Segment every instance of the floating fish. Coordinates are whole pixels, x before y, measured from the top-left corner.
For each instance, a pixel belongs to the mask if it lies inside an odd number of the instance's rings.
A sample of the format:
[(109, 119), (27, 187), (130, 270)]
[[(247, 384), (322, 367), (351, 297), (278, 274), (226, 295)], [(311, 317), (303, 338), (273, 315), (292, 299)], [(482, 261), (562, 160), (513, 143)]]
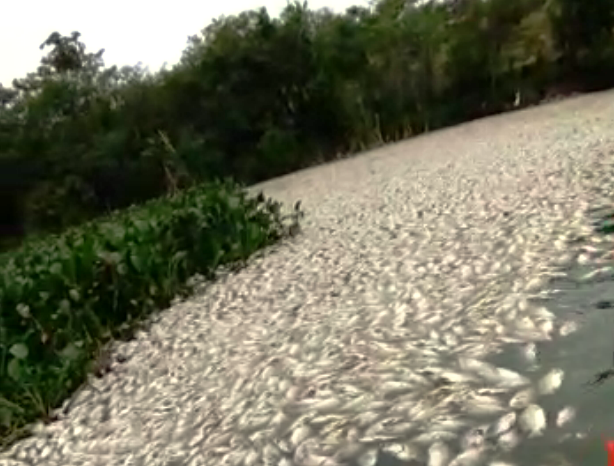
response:
[(578, 324), (574, 321), (568, 321), (563, 323), (559, 329), (559, 334), (564, 337), (578, 330)]
[(538, 390), (541, 395), (548, 395), (554, 393), (561, 387), (564, 376), (564, 370), (557, 368), (553, 369), (540, 380), (538, 384)]
[(378, 461), (378, 449), (372, 448), (361, 454), (357, 459), (358, 466), (375, 466)]
[(530, 437), (542, 435), (546, 427), (546, 418), (544, 410), (538, 405), (534, 404), (530, 404), (522, 413), (519, 420), (523, 429), (527, 431)]
[(427, 466), (447, 466), (448, 462), (450, 458), (450, 453), (449, 449), (445, 443), (439, 441), (434, 443), (429, 447), (428, 452), (428, 459)]
[(497, 442), (501, 449), (508, 451), (512, 450), (514, 448), (519, 444), (520, 440), (519, 434), (513, 429), (505, 433), (500, 436)]
[(537, 349), (536, 344), (532, 342), (524, 346), (522, 350), (522, 354), (527, 361), (534, 364), (537, 358)]
[(293, 446), (297, 447), (309, 438), (313, 436), (313, 431), (305, 424), (301, 424), (298, 428), (294, 430), (290, 438), (290, 442), (291, 442)]
[(461, 446), (462, 450), (466, 450), (483, 446), (485, 439), (488, 426), (485, 426), (472, 429), (461, 439)]
[(484, 452), (484, 448), (471, 448), (461, 453), (455, 458), (450, 462), (449, 466), (473, 466), (479, 464), (483, 456)]
[(390, 455), (403, 462), (408, 462), (413, 459), (416, 460), (420, 457), (420, 453), (417, 449), (407, 444), (393, 443), (382, 447), (382, 451)]
[(494, 436), (499, 436), (507, 432), (516, 424), (517, 416), (516, 411), (511, 411), (500, 418), (492, 427), (491, 431)]
[(561, 427), (573, 420), (575, 418), (576, 412), (575, 408), (570, 406), (566, 406), (558, 412), (556, 420), (557, 427)]
[(509, 406), (514, 409), (520, 409), (525, 408), (531, 404), (536, 397), (536, 394), (534, 390), (530, 388), (522, 390), (517, 393), (512, 398), (509, 403)]
[(504, 410), (504, 408), (501, 404), (499, 398), (492, 396), (484, 396), (474, 395), (465, 401), (465, 405), (464, 407), (467, 413), (473, 416), (477, 416), (497, 414)]
[(530, 383), (529, 379), (513, 371), (506, 369), (502, 368), (498, 368), (497, 372), (500, 380), (499, 385), (511, 388), (515, 388), (527, 385)]
[(455, 440), (457, 436), (453, 432), (443, 430), (439, 431), (434, 430), (425, 432), (412, 439), (411, 442), (420, 445), (425, 445), (432, 444), (435, 442), (443, 442), (448, 441)]

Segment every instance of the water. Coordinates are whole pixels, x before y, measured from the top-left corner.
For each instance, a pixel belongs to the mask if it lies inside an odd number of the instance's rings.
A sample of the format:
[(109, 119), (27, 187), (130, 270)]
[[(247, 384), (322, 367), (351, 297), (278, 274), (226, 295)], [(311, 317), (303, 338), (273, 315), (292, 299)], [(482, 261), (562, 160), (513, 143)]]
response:
[[(614, 279), (609, 279), (594, 283), (581, 283), (577, 279), (596, 267), (575, 265), (567, 272), (569, 277), (553, 280), (549, 286), (562, 292), (553, 296), (545, 305), (561, 320), (574, 320), (580, 325), (577, 331), (565, 337), (556, 337), (551, 341), (537, 344), (538, 354), (536, 369), (523, 358), (520, 347), (511, 345), (502, 352), (491, 357), (489, 361), (501, 367), (507, 367), (529, 375), (535, 383), (553, 368), (561, 368), (565, 374), (562, 385), (558, 391), (551, 395), (540, 396), (536, 402), (547, 412), (548, 428), (543, 436), (532, 439), (526, 439), (511, 453), (500, 458), (518, 466), (580, 466), (607, 465), (607, 455), (604, 444), (604, 438), (614, 440), (614, 373), (599, 384), (593, 384), (596, 375), (614, 367)], [(576, 409), (576, 416), (572, 421), (560, 428), (556, 426), (556, 414), (567, 405)], [(604, 226), (605, 222), (596, 222), (596, 228)], [(614, 266), (614, 262), (598, 266)]]

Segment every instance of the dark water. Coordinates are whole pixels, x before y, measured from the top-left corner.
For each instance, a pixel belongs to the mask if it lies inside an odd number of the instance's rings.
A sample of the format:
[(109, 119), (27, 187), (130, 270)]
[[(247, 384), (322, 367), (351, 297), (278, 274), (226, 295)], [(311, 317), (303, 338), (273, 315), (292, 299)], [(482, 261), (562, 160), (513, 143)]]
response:
[[(561, 320), (575, 320), (581, 325), (576, 332), (562, 338), (557, 336), (551, 341), (538, 344), (538, 368), (533, 372), (527, 372), (529, 368), (518, 347), (513, 345), (488, 360), (494, 364), (516, 370), (529, 376), (535, 382), (552, 369), (559, 368), (566, 372), (562, 386), (556, 393), (538, 398), (537, 402), (547, 413), (548, 428), (543, 436), (532, 439), (526, 439), (507, 457), (500, 458), (518, 466), (546, 466), (565, 465), (584, 466), (607, 466), (607, 456), (603, 438), (614, 440), (614, 370), (612, 378), (607, 378), (600, 384), (591, 384), (597, 374), (614, 368), (614, 277), (610, 276), (590, 283), (580, 283), (579, 278), (586, 273), (607, 265), (614, 266), (614, 262), (607, 264), (584, 266), (576, 265), (566, 271), (569, 277), (553, 280), (548, 288), (562, 291), (543, 304)], [(557, 428), (555, 422), (557, 413), (567, 405), (576, 409), (576, 418), (561, 428)], [(605, 234), (610, 233), (612, 217), (608, 215), (595, 222), (596, 230)]]

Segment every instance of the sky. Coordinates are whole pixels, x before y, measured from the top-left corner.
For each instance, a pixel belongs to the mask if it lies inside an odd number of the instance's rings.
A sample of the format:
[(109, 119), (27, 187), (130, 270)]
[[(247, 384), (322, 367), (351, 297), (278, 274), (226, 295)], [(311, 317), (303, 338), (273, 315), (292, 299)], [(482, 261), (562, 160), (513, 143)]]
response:
[[(214, 19), (222, 15), (228, 16), (265, 6), (271, 16), (277, 17), (287, 4), (287, 0), (179, 0), (155, 2), (144, 0), (104, 0), (98, 4), (74, 0), (31, 0), (8, 2), (2, 9), (4, 19), (0, 28), (0, 82), (6, 87), (10, 86), (13, 79), (25, 77), (27, 73), (36, 71), (41, 59), (52, 48), (38, 49), (54, 30), (67, 37), (75, 30), (81, 33), (80, 41), (86, 45), (86, 52), (94, 53), (104, 47), (103, 58), (106, 66), (132, 66), (140, 62), (154, 73), (166, 62), (169, 68), (178, 62), (187, 44), (187, 37), (198, 33)], [(308, 7), (313, 10), (327, 7), (338, 13), (342, 13), (349, 7), (355, 5), (368, 6), (368, 0), (309, 0)]]

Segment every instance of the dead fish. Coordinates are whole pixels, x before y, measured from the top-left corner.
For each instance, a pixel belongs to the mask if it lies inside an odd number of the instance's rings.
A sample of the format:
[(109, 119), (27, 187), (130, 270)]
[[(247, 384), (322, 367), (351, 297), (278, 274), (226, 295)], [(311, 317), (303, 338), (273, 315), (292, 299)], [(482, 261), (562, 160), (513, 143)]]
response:
[(516, 447), (520, 443), (520, 438), (516, 430), (512, 429), (505, 433), (500, 436), (497, 442), (501, 449), (506, 450), (504, 451), (509, 451)]
[(455, 432), (467, 426), (467, 422), (457, 418), (448, 417), (450, 418), (446, 418), (438, 419), (433, 422), (433, 430), (445, 430)]
[(339, 409), (342, 404), (340, 400), (336, 398), (329, 398), (327, 399), (321, 399), (317, 400), (311, 405), (311, 409), (316, 412), (320, 414), (330, 414), (335, 412)]
[(536, 308), (533, 312), (533, 314), (536, 319), (549, 320), (555, 320), (555, 315), (545, 307), (543, 306)]
[(385, 398), (390, 398), (410, 392), (415, 389), (415, 385), (407, 382), (395, 381), (388, 381), (381, 384), (380, 388)]
[(536, 396), (536, 392), (531, 388), (527, 388), (529, 389), (522, 390), (515, 394), (509, 402), (509, 406), (514, 409), (520, 409), (525, 408), (531, 404)]
[(564, 370), (557, 368), (553, 369), (540, 380), (538, 384), (538, 390), (541, 395), (548, 395), (553, 393), (561, 387), (564, 376)]
[(494, 425), (491, 430), (494, 436), (498, 436), (504, 433), (509, 431), (515, 424), (517, 419), (517, 415), (515, 411), (511, 411), (500, 418)]
[(486, 436), (486, 432), (489, 426), (483, 426), (472, 429), (466, 433), (461, 440), (461, 450), (468, 450), (472, 448), (477, 448), (483, 446)]
[(259, 453), (255, 450), (251, 449), (248, 454), (247, 454), (243, 460), (243, 462), (244, 466), (253, 466), (257, 465), (260, 459), (260, 457)]
[(596, 278), (598, 279), (611, 277), (614, 270), (611, 266), (606, 266), (588, 273), (581, 277), (580, 279), (582, 282), (586, 282)]
[(512, 388), (529, 384), (529, 380), (516, 372), (502, 368), (498, 368), (485, 362), (470, 358), (461, 357), (459, 360), (460, 367), (463, 369), (476, 374), (487, 381), (495, 383), (501, 386)]
[(459, 454), (448, 466), (473, 466), (479, 463), (483, 456), (484, 452), (484, 448), (471, 448)]
[(467, 413), (473, 416), (477, 416), (497, 414), (504, 410), (504, 408), (501, 404), (498, 398), (491, 396), (484, 396), (474, 395), (466, 401), (464, 407)]
[(527, 431), (530, 437), (542, 435), (546, 427), (546, 418), (544, 410), (538, 405), (534, 404), (530, 404), (523, 412), (520, 417), (520, 423), (523, 429)]
[(494, 461), (490, 463), (489, 466), (515, 466), (511, 463), (498, 461)]
[(413, 448), (406, 444), (396, 443), (385, 445), (382, 449), (383, 452), (394, 457), (398, 460), (404, 462), (408, 462), (413, 459), (419, 459), (419, 451), (415, 448)]
[(451, 441), (456, 439), (456, 434), (449, 431), (438, 431), (434, 430), (432, 431), (428, 431), (421, 434), (412, 439), (411, 442), (420, 445), (425, 445), (432, 444), (436, 442), (442, 442)]
[(562, 409), (558, 412), (556, 420), (556, 424), (559, 428), (563, 426), (574, 419), (576, 412), (575, 407), (567, 406)]
[(443, 371), (438, 374), (439, 378), (444, 380), (450, 383), (468, 383), (475, 382), (476, 378), (470, 375), (456, 372), (452, 371)]
[(367, 451), (368, 447), (360, 443), (356, 442), (349, 442), (342, 445), (334, 456), (335, 460), (341, 463), (345, 463), (353, 461), (362, 455)]
[(377, 448), (371, 448), (365, 452), (360, 455), (357, 460), (357, 464), (360, 466), (375, 466), (378, 461), (379, 452)]
[(550, 339), (551, 334), (554, 329), (554, 324), (552, 320), (548, 319), (539, 322), (538, 327), (539, 329), (544, 335), (547, 339)]
[(290, 438), (290, 441), (293, 446), (297, 447), (309, 438), (313, 436), (313, 432), (307, 424), (302, 424), (295, 430), (293, 432)]
[(530, 363), (535, 363), (537, 356), (537, 349), (536, 344), (532, 342), (523, 347), (522, 354), (526, 360)]
[(391, 435), (401, 437), (405, 436), (409, 433), (415, 430), (416, 426), (410, 422), (401, 422), (390, 427), (389, 426), (387, 430)]
[(498, 368), (497, 372), (500, 379), (499, 385), (511, 388), (515, 388), (527, 385), (530, 383), (529, 379), (516, 372), (506, 369), (502, 368)]
[(428, 452), (428, 459), (427, 466), (445, 466), (448, 464), (450, 457), (450, 452), (446, 444), (439, 441), (434, 443), (429, 447)]
[(568, 321), (563, 323), (559, 329), (559, 334), (564, 337), (578, 330), (578, 326), (579, 327), (577, 323), (573, 321)]
[(459, 360), (459, 365), (461, 369), (470, 372), (472, 372), (484, 379), (495, 382), (498, 381), (498, 372), (495, 367), (487, 363), (473, 358), (461, 357)]
[(363, 428), (368, 426), (374, 423), (384, 415), (380, 412), (370, 411), (366, 411), (357, 415), (353, 420), (357, 425), (359, 427)]
[(536, 327), (535, 323), (527, 316), (525, 316), (520, 319), (516, 319), (514, 320), (516, 327), (520, 330), (534, 330)]
[(298, 464), (302, 466), (312, 466), (314, 463), (314, 458), (322, 458), (313, 455), (313, 453), (317, 447), (317, 443), (315, 439), (309, 439), (304, 441), (299, 445), (296, 448), (294, 452), (293, 459), (294, 463)]

